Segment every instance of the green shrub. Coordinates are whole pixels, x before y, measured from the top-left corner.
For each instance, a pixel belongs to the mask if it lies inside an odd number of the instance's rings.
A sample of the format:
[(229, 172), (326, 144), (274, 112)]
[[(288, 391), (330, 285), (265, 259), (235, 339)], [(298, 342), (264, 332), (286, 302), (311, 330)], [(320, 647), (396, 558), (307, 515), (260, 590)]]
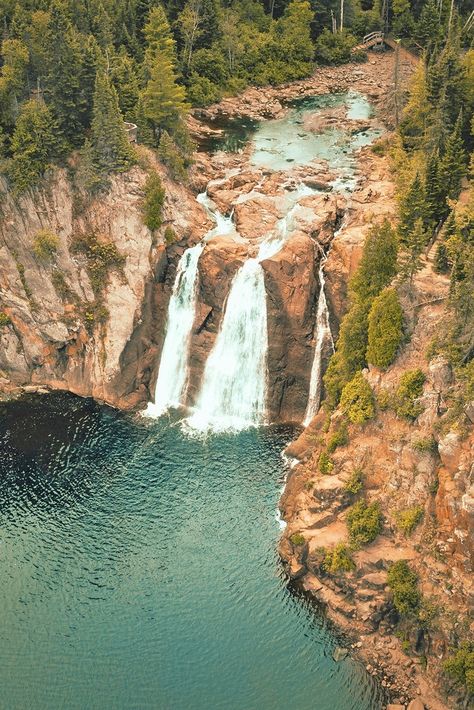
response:
[(7, 326), (11, 324), (11, 319), (4, 311), (0, 311), (0, 327), (3, 327)]
[(436, 440), (432, 437), (428, 437), (426, 438), (421, 438), (417, 440), (412, 444), (412, 448), (416, 451), (423, 453), (430, 453), (434, 454), (437, 453), (437, 444)]
[(392, 398), (391, 394), (389, 390), (385, 388), (381, 388), (377, 395), (377, 404), (380, 410), (384, 411), (390, 408), (392, 402)]
[(445, 274), (449, 273), (451, 265), (450, 264), (448, 249), (444, 242), (440, 242), (437, 246), (434, 259), (434, 263), (433, 268), (436, 273), (441, 274)]
[(334, 33), (325, 27), (315, 43), (315, 55), (317, 62), (325, 65), (329, 65), (333, 64), (337, 65), (349, 62), (352, 58), (352, 48), (356, 45), (357, 41), (352, 35), (345, 31)]
[(396, 513), (396, 518), (399, 529), (408, 537), (414, 530), (423, 518), (424, 510), (422, 506), (414, 506)]
[(351, 474), (344, 487), (344, 490), (353, 495), (355, 495), (362, 490), (363, 486), (363, 473), (360, 468), (356, 468)]
[(162, 224), (162, 216), (165, 197), (165, 191), (162, 185), (161, 178), (155, 171), (148, 175), (144, 188), (145, 198), (142, 205), (143, 217), (144, 224), (152, 231), (160, 228)]
[(37, 258), (43, 261), (49, 261), (57, 251), (59, 244), (59, 237), (55, 234), (48, 230), (39, 230), (33, 239), (33, 251)]
[(293, 545), (297, 546), (301, 546), (305, 543), (305, 539), (303, 535), (300, 533), (294, 533), (290, 536), (290, 540)]
[(326, 450), (329, 455), (333, 453), (339, 447), (347, 445), (349, 441), (347, 426), (343, 423), (329, 438), (327, 445)]
[(382, 515), (379, 504), (376, 502), (368, 505), (365, 500), (359, 500), (349, 511), (347, 517), (347, 524), (349, 532), (349, 537), (352, 544), (358, 547), (372, 542), (382, 530)]
[(381, 368), (387, 368), (393, 361), (403, 338), (403, 312), (395, 288), (385, 288), (373, 301), (368, 318), (368, 335), (367, 362)]
[(465, 687), (470, 695), (474, 695), (474, 641), (464, 641), (460, 646), (444, 663), (443, 667), (446, 674)]
[(412, 616), (417, 614), (422, 600), (422, 596), (418, 588), (418, 576), (409, 566), (405, 559), (393, 563), (388, 572), (388, 584), (392, 592), (394, 605), (401, 616)]
[(352, 423), (362, 424), (374, 417), (375, 411), (373, 392), (369, 384), (365, 379), (361, 371), (358, 371), (350, 382), (345, 385), (342, 391), (341, 400), (340, 404), (342, 411), (346, 413)]
[(319, 458), (318, 465), (319, 469), (321, 473), (326, 475), (331, 474), (334, 468), (334, 464), (326, 452), (322, 452)]
[(423, 386), (426, 378), (423, 372), (419, 369), (415, 369), (404, 373), (401, 378), (394, 397), (394, 406), (396, 414), (401, 417), (411, 420), (415, 420), (423, 411), (423, 407), (415, 401), (423, 394)]
[(349, 572), (355, 569), (355, 564), (346, 545), (343, 543), (339, 543), (331, 550), (326, 551), (325, 557), (322, 565), (325, 571), (330, 574), (337, 574), (341, 572)]
[(176, 240), (177, 236), (175, 232), (172, 227), (168, 226), (165, 228), (164, 235), (164, 240), (167, 245), (171, 245)]
[(219, 101), (222, 97), (222, 91), (218, 85), (205, 76), (201, 76), (194, 72), (192, 72), (189, 79), (189, 85), (187, 89), (187, 97), (190, 103), (194, 106), (204, 107)]
[(103, 289), (107, 282), (109, 271), (114, 270), (122, 272), (126, 259), (118, 250), (115, 244), (109, 241), (99, 241), (95, 234), (84, 234), (76, 237), (73, 242), (72, 247), (73, 253), (81, 253), (86, 257), (87, 263), (87, 269), (92, 288), (96, 297), (101, 294)]

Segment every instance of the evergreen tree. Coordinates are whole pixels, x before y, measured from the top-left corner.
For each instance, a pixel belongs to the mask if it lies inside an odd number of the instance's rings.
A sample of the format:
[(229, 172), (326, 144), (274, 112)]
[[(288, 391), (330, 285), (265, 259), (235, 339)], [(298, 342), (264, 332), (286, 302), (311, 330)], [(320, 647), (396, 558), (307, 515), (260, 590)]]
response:
[(79, 153), (79, 162), (76, 174), (76, 182), (81, 188), (89, 192), (94, 192), (103, 186), (103, 178), (100, 173), (99, 167), (96, 163), (96, 152), (90, 139), (86, 138), (84, 144)]
[(441, 175), (441, 181), (449, 199), (457, 199), (461, 188), (461, 182), (467, 171), (466, 162), (466, 155), (464, 149), (462, 137), (462, 114), (460, 113), (453, 131), (448, 138), (442, 159), (440, 171)]
[(375, 416), (375, 408), (374, 395), (371, 387), (360, 370), (354, 375), (353, 379), (344, 386), (341, 397), (341, 410), (346, 413), (352, 423), (359, 424), (363, 424)]
[(111, 65), (111, 77), (118, 95), (120, 109), (126, 120), (130, 120), (136, 123), (136, 113), (139, 94), (139, 88), (138, 73), (136, 65), (133, 59), (129, 56), (123, 47), (120, 52), (114, 56)]
[(22, 192), (36, 184), (39, 180), (56, 155), (58, 146), (55, 122), (46, 104), (42, 101), (32, 99), (23, 105), (16, 124), (11, 143), (12, 157), (9, 174), (17, 191)]
[(434, 259), (434, 269), (436, 273), (443, 274), (447, 274), (450, 269), (450, 264), (449, 259), (448, 250), (444, 241), (440, 241), (437, 246)]
[(168, 20), (162, 6), (159, 5), (152, 8), (148, 16), (147, 22), (144, 28), (144, 34), (147, 45), (145, 53), (145, 62), (148, 73), (151, 72), (153, 64), (158, 54), (175, 68), (177, 62), (175, 41), (172, 35)]
[(352, 296), (363, 303), (375, 297), (384, 287), (388, 285), (396, 274), (397, 252), (397, 241), (396, 234), (389, 221), (385, 220), (381, 225), (372, 227), (365, 241), (361, 260), (356, 273), (351, 281), (350, 285)]
[(185, 102), (185, 88), (177, 84), (173, 65), (165, 55), (158, 53), (155, 57), (151, 67), (149, 80), (145, 89), (141, 95), (143, 115), (150, 123), (153, 128), (155, 136), (158, 140), (163, 130), (172, 132), (173, 126), (187, 110), (187, 106)]
[(413, 229), (408, 235), (404, 243), (404, 248), (401, 255), (400, 273), (401, 279), (409, 279), (411, 285), (415, 273), (422, 267), (422, 258), (423, 250), (426, 244), (427, 238), (422, 219), (417, 219)]
[(50, 61), (46, 78), (46, 97), (58, 124), (58, 135), (63, 140), (64, 148), (79, 145), (82, 140), (80, 98), (81, 57), (77, 36), (68, 19), (63, 3), (59, 0), (53, 0), (50, 12), (50, 40), (51, 44), (49, 50)]
[(402, 340), (403, 313), (395, 288), (385, 288), (373, 301), (368, 318), (368, 335), (367, 362), (381, 368), (386, 368), (393, 362)]
[(426, 205), (426, 210), (427, 220), (434, 229), (446, 216), (449, 210), (446, 200), (446, 188), (442, 178), (439, 158), (436, 153), (432, 153), (429, 157), (427, 162), (424, 189)]
[(104, 72), (98, 72), (95, 84), (92, 128), (92, 144), (95, 154), (95, 163), (101, 173), (117, 172), (127, 169), (133, 161), (133, 153), (127, 137), (123, 120), (118, 104), (117, 94), (108, 77)]
[(399, 224), (398, 229), (401, 241), (408, 245), (410, 236), (414, 231), (416, 220), (421, 220), (422, 224), (426, 224), (426, 201), (423, 184), (418, 173), (417, 173), (404, 197), (401, 200), (399, 212)]
[(410, 95), (399, 126), (399, 130), (403, 139), (404, 147), (409, 150), (418, 148), (425, 138), (425, 133), (432, 109), (428, 99), (428, 92), (425, 63), (420, 61), (411, 80), (410, 87)]
[(439, 15), (437, 5), (435, 0), (429, 0), (423, 7), (418, 21), (416, 25), (416, 37), (418, 41), (428, 52), (428, 57), (432, 50), (437, 44), (441, 38)]

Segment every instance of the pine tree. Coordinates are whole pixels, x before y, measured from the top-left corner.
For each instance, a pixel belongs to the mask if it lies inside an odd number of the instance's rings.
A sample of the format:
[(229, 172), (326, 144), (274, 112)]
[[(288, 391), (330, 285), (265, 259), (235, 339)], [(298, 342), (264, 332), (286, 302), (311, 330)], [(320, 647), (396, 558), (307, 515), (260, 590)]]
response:
[(129, 55), (123, 47), (120, 52), (114, 56), (111, 65), (111, 77), (118, 94), (120, 109), (126, 120), (131, 120), (136, 122), (136, 112), (139, 94), (138, 70), (134, 61)]
[(396, 233), (389, 222), (385, 220), (381, 225), (373, 226), (365, 240), (361, 261), (356, 273), (351, 281), (350, 285), (352, 296), (363, 303), (375, 297), (384, 287), (388, 285), (396, 273), (397, 247)]
[(166, 60), (175, 68), (177, 61), (175, 40), (172, 35), (169, 23), (166, 15), (162, 6), (160, 5), (152, 8), (148, 16), (148, 20), (143, 30), (147, 45), (145, 53), (145, 62), (148, 74), (150, 73), (157, 55)]
[(32, 99), (23, 105), (16, 124), (11, 143), (12, 157), (9, 174), (17, 191), (22, 192), (36, 184), (57, 154), (58, 142), (56, 134), (57, 128), (50, 111), (43, 101)]
[(449, 272), (450, 266), (448, 250), (444, 241), (440, 241), (437, 246), (434, 259), (434, 272), (441, 274), (446, 274)]
[(446, 201), (446, 188), (442, 180), (439, 157), (436, 153), (432, 153), (427, 160), (424, 188), (427, 220), (434, 229), (439, 224), (441, 220), (445, 218), (449, 211), (449, 208)]
[(416, 149), (424, 139), (428, 121), (432, 109), (428, 100), (428, 92), (425, 63), (420, 61), (410, 83), (410, 92), (409, 99), (403, 113), (399, 128), (406, 149)]
[(104, 173), (121, 171), (127, 169), (133, 161), (133, 152), (128, 141), (122, 116), (118, 104), (117, 94), (108, 77), (105, 73), (100, 71), (97, 75), (95, 84), (92, 129), (92, 144), (95, 154), (95, 162), (100, 172)]
[(398, 229), (401, 241), (407, 244), (411, 235), (414, 230), (416, 221), (420, 219), (424, 225), (426, 221), (426, 201), (423, 184), (417, 172), (406, 194), (401, 201), (399, 212), (399, 224)]
[(419, 19), (416, 26), (416, 37), (418, 41), (428, 52), (428, 56), (441, 38), (440, 35), (440, 25), (438, 9), (435, 0), (429, 0), (422, 8)]
[(185, 102), (185, 88), (177, 84), (173, 65), (165, 56), (158, 53), (155, 57), (151, 66), (150, 77), (146, 87), (141, 96), (144, 117), (152, 124), (155, 136), (158, 140), (163, 130), (172, 132), (173, 126), (187, 110), (187, 106)]
[(386, 368), (393, 362), (402, 340), (403, 312), (395, 288), (386, 288), (373, 301), (368, 318), (368, 336), (367, 361), (377, 367)]
[(61, 0), (53, 0), (50, 12), (50, 59), (46, 81), (46, 98), (58, 123), (58, 134), (63, 140), (65, 151), (68, 147), (79, 145), (82, 139), (82, 131), (78, 107), (80, 103), (80, 89), (81, 63), (80, 48), (77, 37), (67, 17), (65, 8)]
[(401, 260), (399, 271), (402, 279), (408, 279), (411, 285), (415, 274), (422, 266), (422, 258), (423, 250), (426, 244), (427, 238), (422, 219), (417, 219), (414, 226), (413, 230), (408, 234), (407, 238), (404, 242), (404, 248), (401, 255)]
[(440, 171), (441, 175), (441, 181), (449, 199), (456, 199), (459, 195), (462, 178), (467, 174), (466, 159), (462, 137), (462, 114), (460, 113), (453, 131), (448, 138), (445, 148), (444, 154), (442, 158)]

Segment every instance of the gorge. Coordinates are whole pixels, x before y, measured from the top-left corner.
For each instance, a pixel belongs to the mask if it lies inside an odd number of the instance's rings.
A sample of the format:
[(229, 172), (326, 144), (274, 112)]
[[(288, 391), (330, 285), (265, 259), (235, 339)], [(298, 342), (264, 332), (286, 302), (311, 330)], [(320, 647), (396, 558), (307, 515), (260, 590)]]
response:
[[(414, 281), (418, 300), (405, 298), (412, 339), (391, 370), (368, 369), (364, 376), (375, 391), (396, 386), (404, 366), (424, 367), (423, 413), (415, 426), (399, 421), (388, 407), (361, 429), (319, 409), (325, 392), (322, 377), (335, 346), (369, 227), (396, 213), (395, 187), (385, 149), (387, 108), (393, 76), (393, 54), (383, 54), (364, 63), (321, 69), (316, 76), (279, 87), (252, 89), (194, 113), (188, 122), (199, 147), (186, 185), (172, 179), (152, 151), (139, 147), (139, 164), (111, 177), (109, 191), (98, 200), (81, 194), (65, 169), (52, 169), (42, 190), (18, 198), (3, 183), (0, 258), (3, 323), (0, 329), (1, 439), (3, 453), (0, 516), (6, 546), (0, 561), (0, 576), (8, 580), (0, 680), (7, 707), (222, 708), (269, 708), (379, 710), (392, 701), (401, 709), (418, 696), (430, 710), (447, 710), (433, 681), (453, 630), (411, 638), (415, 660), (406, 662), (387, 585), (387, 568), (400, 556), (423, 565), (425, 537), (404, 540), (394, 529), (395, 507), (424, 501), (442, 523), (437, 561), (422, 582), (432, 590), (446, 575), (442, 553), (455, 555), (454, 576), (447, 591), (458, 601), (469, 589), (468, 539), (472, 528), (468, 482), (471, 438), (441, 432), (439, 456), (415, 444), (429, 439), (453, 375), (440, 355), (425, 363), (425, 352), (443, 314), (447, 277), (432, 275), (430, 257)], [(341, 579), (325, 574), (325, 551), (345, 542), (349, 476), (363, 467), (367, 492), (383, 502), (386, 527), (373, 546), (354, 552), (358, 566)], [(144, 225), (143, 206), (149, 172), (159, 174), (164, 188), (162, 223), (154, 230)], [(31, 245), (43, 229), (58, 235), (58, 248), (52, 260), (40, 259)], [(320, 460), (346, 425), (352, 446), (342, 434), (331, 453), (334, 475), (322, 475)], [(413, 67), (401, 62), (400, 71), (410, 76)]]

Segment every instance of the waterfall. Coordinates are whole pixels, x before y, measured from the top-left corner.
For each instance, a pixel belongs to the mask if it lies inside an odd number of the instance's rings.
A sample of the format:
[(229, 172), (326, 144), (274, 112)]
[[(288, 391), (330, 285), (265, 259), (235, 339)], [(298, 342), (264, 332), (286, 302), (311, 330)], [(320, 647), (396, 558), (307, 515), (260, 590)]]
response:
[(325, 293), (324, 263), (326, 259), (322, 259), (320, 264), (319, 273), (319, 278), (320, 288), (317, 307), (316, 324), (315, 331), (316, 339), (314, 357), (311, 371), (310, 384), (307, 407), (303, 423), (304, 427), (308, 425), (319, 410), (321, 395), (322, 366), (324, 350), (329, 341), (333, 350), (334, 348), (333, 340), (329, 324), (329, 315)]
[(146, 413), (147, 416), (158, 417), (170, 408), (183, 404), (187, 383), (189, 341), (194, 320), (196, 299), (198, 264), (204, 245), (200, 244), (186, 250), (180, 260), (168, 309), (166, 331), (156, 386), (154, 403), (149, 403)]
[(267, 310), (264, 274), (260, 261), (270, 257), (280, 250), (284, 240), (280, 237), (265, 240), (260, 246), (257, 257), (248, 259), (238, 271), (232, 281), (223, 319), (216, 341), (207, 361), (204, 373), (203, 383), (195, 411), (187, 421), (187, 425), (192, 429), (200, 431), (237, 431), (264, 423), (266, 412), (268, 335), (267, 330)]
[(206, 364), (201, 391), (194, 414), (187, 421), (191, 429), (220, 431), (231, 430), (236, 431), (263, 423), (265, 416), (266, 392), (266, 358), (268, 346), (266, 300), (263, 269), (257, 259), (248, 259), (236, 274), (231, 285), (224, 316), (218, 336)]

